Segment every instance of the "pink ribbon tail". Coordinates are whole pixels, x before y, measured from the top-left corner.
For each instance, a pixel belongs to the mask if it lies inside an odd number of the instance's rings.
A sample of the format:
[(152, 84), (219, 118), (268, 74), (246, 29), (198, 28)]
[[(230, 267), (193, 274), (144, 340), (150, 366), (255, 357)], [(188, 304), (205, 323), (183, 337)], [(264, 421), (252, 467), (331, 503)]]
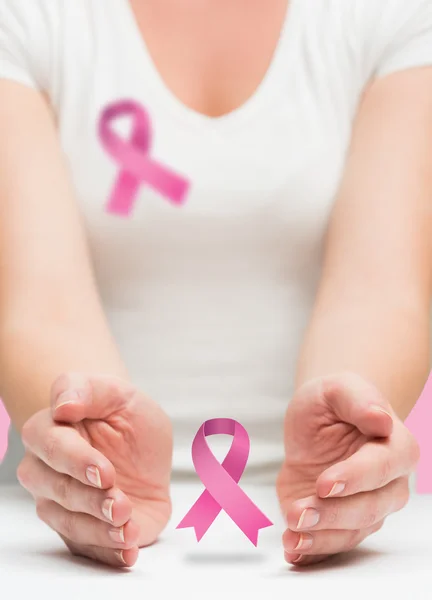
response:
[(219, 505), (209, 494), (206, 489), (182, 520), (177, 527), (177, 529), (188, 528), (194, 528), (197, 540), (200, 541), (218, 515), (221, 511), (221, 507)]
[[(200, 541), (221, 511), (221, 508), (214, 498), (207, 491), (206, 490), (189, 511), (177, 527), (179, 529), (192, 527), (195, 531), (197, 541)], [(244, 502), (239, 510), (226, 510), (227, 513), (233, 521), (242, 531), (255, 547), (258, 543), (258, 536), (259, 530), (274, 525), (251, 501), (245, 494), (245, 496), (250, 506), (246, 507)]]

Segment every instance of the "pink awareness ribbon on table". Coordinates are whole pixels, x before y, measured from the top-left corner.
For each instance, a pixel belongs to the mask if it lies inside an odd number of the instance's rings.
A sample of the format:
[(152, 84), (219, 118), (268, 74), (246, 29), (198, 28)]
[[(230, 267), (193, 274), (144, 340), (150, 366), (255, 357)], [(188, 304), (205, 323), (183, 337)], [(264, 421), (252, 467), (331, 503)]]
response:
[[(189, 188), (189, 183), (187, 179), (177, 174), (151, 157), (152, 134), (150, 118), (144, 107), (132, 100), (122, 100), (109, 105), (103, 110), (99, 122), (99, 138), (106, 152), (118, 163), (120, 170), (107, 206), (107, 211), (122, 216), (130, 216), (140, 187), (144, 184), (149, 185), (174, 204), (179, 205), (184, 204)], [(113, 129), (113, 122), (119, 118), (124, 116), (132, 118), (132, 127), (130, 139), (126, 140), (121, 138)]]
[[(192, 445), (192, 457), (195, 469), (200, 479), (206, 488), (176, 529), (193, 527), (198, 541), (203, 537), (220, 512), (224, 510), (255, 546), (257, 546), (259, 530), (274, 525), (271, 521), (258, 509), (238, 484), (246, 466), (249, 454), (250, 444), (248, 433), (242, 425), (233, 419), (225, 418), (217, 418), (205, 422), (197, 432)], [(214, 456), (206, 441), (206, 436), (215, 434), (228, 434), (233, 436), (232, 444), (222, 464)]]

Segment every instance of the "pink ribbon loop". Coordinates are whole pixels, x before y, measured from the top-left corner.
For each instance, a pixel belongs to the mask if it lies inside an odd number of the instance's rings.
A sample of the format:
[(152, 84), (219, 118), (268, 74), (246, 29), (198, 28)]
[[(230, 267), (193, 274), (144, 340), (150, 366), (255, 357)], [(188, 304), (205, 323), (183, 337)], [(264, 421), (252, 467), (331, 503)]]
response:
[[(145, 183), (153, 188), (173, 203), (179, 205), (184, 204), (190, 183), (183, 177), (177, 174), (150, 157), (152, 135), (150, 118), (146, 110), (134, 100), (123, 100), (108, 106), (103, 110), (99, 122), (99, 138), (106, 152), (118, 163), (120, 170), (110, 198), (107, 207), (108, 212), (127, 217), (132, 211), (140, 186)], [(132, 128), (129, 140), (124, 140), (113, 130), (112, 123), (120, 117), (130, 117), (132, 121)]]
[[(192, 445), (192, 457), (195, 469), (200, 479), (206, 488), (192, 507), (177, 527), (177, 529), (193, 527), (198, 541), (203, 537), (220, 512), (224, 510), (255, 546), (257, 546), (259, 530), (274, 524), (261, 512), (240, 487), (238, 483), (246, 467), (250, 446), (249, 437), (244, 427), (235, 420), (226, 418), (219, 418), (206, 421), (197, 432)], [(206, 442), (206, 436), (216, 434), (228, 434), (234, 437), (229, 451), (221, 465), (217, 460)]]

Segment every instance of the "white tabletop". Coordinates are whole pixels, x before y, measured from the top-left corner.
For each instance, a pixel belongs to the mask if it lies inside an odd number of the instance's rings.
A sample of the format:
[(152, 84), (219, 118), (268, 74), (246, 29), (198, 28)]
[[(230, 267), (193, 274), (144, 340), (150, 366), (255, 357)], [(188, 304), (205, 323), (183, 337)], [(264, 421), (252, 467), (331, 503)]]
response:
[(98, 598), (115, 598), (132, 594), (139, 599), (168, 598), (192, 600), (214, 598), (297, 598), (348, 598), (370, 598), (430, 600), (432, 596), (432, 496), (413, 496), (407, 508), (387, 519), (384, 528), (350, 554), (333, 558), (327, 563), (308, 568), (292, 567), (284, 562), (281, 541), (283, 526), (273, 488), (242, 486), (252, 499), (276, 525), (260, 531), (258, 547), (254, 547), (226, 515), (222, 512), (201, 541), (197, 543), (192, 529), (176, 530), (176, 526), (202, 491), (200, 485), (173, 486), (174, 513), (170, 524), (158, 543), (141, 551), (138, 562), (132, 569), (118, 571), (70, 556), (55, 533), (37, 519), (31, 499), (18, 487), (0, 487), (0, 597), (10, 598), (78, 600)]

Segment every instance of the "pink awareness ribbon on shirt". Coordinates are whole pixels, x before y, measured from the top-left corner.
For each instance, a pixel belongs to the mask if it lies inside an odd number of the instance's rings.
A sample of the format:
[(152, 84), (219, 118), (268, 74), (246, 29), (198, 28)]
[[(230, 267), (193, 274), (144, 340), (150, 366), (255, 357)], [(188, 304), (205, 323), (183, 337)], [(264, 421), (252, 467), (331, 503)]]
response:
[[(238, 484), (246, 466), (249, 453), (250, 445), (248, 433), (242, 425), (233, 419), (225, 418), (217, 418), (205, 422), (197, 432), (192, 445), (192, 457), (195, 469), (200, 479), (206, 488), (176, 529), (193, 527), (198, 541), (203, 537), (220, 512), (223, 509), (256, 547), (258, 542), (258, 530), (274, 525), (254, 504)], [(222, 464), (214, 456), (206, 441), (206, 436), (216, 434), (228, 434), (234, 437), (229, 451)]]
[[(190, 183), (183, 177), (177, 174), (151, 157), (150, 153), (152, 141), (152, 134), (150, 118), (144, 107), (132, 100), (122, 100), (109, 105), (103, 110), (99, 122), (99, 138), (106, 152), (118, 163), (120, 170), (109, 200), (107, 207), (108, 212), (123, 216), (127, 216), (131, 214), (140, 187), (144, 184), (149, 185), (174, 204), (179, 205), (184, 204)], [(126, 116), (132, 118), (132, 128), (129, 141), (122, 139), (114, 130), (112, 126), (115, 119)]]

